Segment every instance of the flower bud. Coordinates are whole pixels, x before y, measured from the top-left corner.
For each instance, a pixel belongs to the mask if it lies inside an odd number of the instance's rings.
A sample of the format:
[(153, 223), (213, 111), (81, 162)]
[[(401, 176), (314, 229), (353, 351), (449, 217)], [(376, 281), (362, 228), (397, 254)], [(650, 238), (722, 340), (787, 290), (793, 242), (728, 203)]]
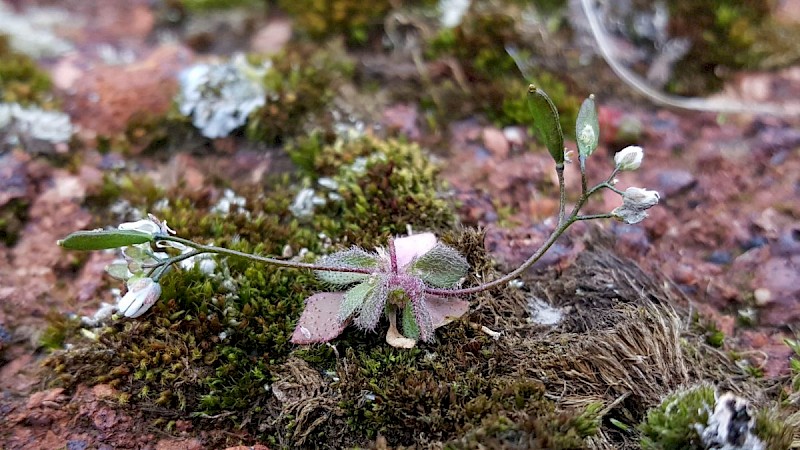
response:
[(635, 224), (640, 222), (646, 218), (647, 214), (646, 210), (656, 205), (659, 200), (659, 195), (656, 191), (652, 191), (636, 187), (629, 187), (623, 194), (623, 205), (613, 210), (612, 213), (616, 218), (628, 224)]
[(623, 205), (633, 208), (642, 209), (648, 209), (657, 204), (660, 198), (658, 192), (636, 187), (630, 187), (623, 193)]
[(133, 281), (128, 283), (128, 291), (119, 301), (116, 308), (127, 317), (134, 318), (141, 316), (157, 301), (161, 294), (161, 286), (151, 278), (138, 278)]
[(625, 171), (631, 171), (639, 168), (643, 159), (643, 149), (638, 146), (629, 146), (616, 153), (614, 158), (616, 167), (620, 170)]

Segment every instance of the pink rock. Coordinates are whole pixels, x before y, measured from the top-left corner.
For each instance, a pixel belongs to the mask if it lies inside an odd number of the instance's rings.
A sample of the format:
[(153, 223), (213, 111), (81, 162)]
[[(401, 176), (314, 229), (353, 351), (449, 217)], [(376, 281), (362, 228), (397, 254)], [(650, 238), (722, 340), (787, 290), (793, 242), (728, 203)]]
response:
[(400, 104), (390, 107), (384, 110), (381, 122), (391, 131), (396, 131), (402, 133), (412, 140), (416, 140), (420, 138), (421, 133), (417, 124), (418, 120), (418, 111), (416, 105)]
[(756, 270), (752, 285), (754, 290), (759, 290), (760, 297), (768, 297), (760, 316), (761, 325), (782, 326), (797, 322), (800, 318), (800, 254), (789, 257), (773, 257), (761, 264)]
[(156, 49), (145, 59), (123, 68), (114, 66), (87, 68), (78, 82), (74, 82), (75, 74), (62, 75), (66, 79), (59, 82), (69, 85), (72, 78), (73, 88), (66, 105), (66, 110), (77, 124), (85, 130), (103, 135), (111, 135), (124, 131), (128, 125), (131, 118), (138, 114), (153, 115), (164, 114), (169, 110), (178, 87), (177, 82), (177, 73), (191, 61), (191, 53), (183, 47), (168, 45)]
[(282, 50), (291, 37), (292, 33), (292, 25), (290, 21), (286, 19), (277, 19), (272, 20), (254, 34), (250, 41), (251, 50), (255, 52), (262, 53), (266, 55), (276, 54)]
[(484, 145), (495, 158), (500, 159), (505, 159), (508, 157), (510, 150), (510, 144), (502, 130), (492, 127), (485, 127), (482, 134)]

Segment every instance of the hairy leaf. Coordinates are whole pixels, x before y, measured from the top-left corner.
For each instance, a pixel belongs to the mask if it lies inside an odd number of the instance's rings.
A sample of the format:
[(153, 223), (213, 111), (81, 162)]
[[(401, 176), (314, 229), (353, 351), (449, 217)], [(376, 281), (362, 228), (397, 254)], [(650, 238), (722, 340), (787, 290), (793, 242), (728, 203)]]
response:
[(380, 277), (375, 286), (367, 296), (359, 312), (354, 321), (355, 325), (364, 330), (374, 330), (378, 323), (383, 312), (389, 293), (388, 283), (385, 278)]
[[(381, 263), (380, 258), (376, 254), (367, 252), (360, 248), (354, 246), (347, 250), (331, 254), (322, 258), (318, 263), (320, 265), (333, 268), (362, 268), (367, 269), (378, 268)], [(343, 272), (317, 271), (315, 273), (320, 280), (338, 286), (346, 286), (363, 280), (370, 275), (366, 274)]]
[(419, 340), (420, 336), (420, 329), (416, 321), (413, 309), (410, 305), (402, 310), (402, 328), (404, 336), (415, 340)]
[(306, 300), (305, 308), (291, 337), (291, 342), (297, 344), (307, 344), (327, 342), (339, 336), (346, 327), (350, 321), (339, 321), (337, 317), (344, 295), (343, 291), (330, 293), (326, 292), (313, 295)]
[(433, 249), (413, 260), (408, 269), (408, 273), (418, 277), (428, 284), (438, 288), (454, 288), (458, 283), (467, 273), (469, 269), (469, 265), (465, 258), (453, 248), (442, 244), (437, 244)]
[(346, 292), (337, 317), (338, 321), (345, 321), (357, 311), (361, 309), (367, 297), (375, 288), (377, 284), (377, 280), (375, 276), (354, 286)]

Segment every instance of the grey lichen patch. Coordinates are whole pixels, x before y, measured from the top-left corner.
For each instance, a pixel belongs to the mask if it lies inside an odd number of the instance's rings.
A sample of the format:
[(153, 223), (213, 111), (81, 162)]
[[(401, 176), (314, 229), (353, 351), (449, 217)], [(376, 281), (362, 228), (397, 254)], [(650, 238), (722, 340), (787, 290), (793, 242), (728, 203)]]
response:
[(181, 91), (179, 98), (179, 109), (182, 114), (191, 117), (193, 123), (205, 137), (212, 138), (224, 137), (245, 124), (250, 113), (265, 104), (265, 91), (260, 81), (268, 68), (251, 66), (241, 54), (225, 64), (198, 64), (185, 69), (180, 76)]

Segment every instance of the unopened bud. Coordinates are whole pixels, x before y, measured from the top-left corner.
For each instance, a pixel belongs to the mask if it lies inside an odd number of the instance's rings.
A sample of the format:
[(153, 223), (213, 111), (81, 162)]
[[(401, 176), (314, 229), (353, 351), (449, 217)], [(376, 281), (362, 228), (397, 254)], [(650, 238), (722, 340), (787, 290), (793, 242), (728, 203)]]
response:
[(630, 187), (623, 193), (623, 205), (640, 209), (648, 209), (657, 204), (660, 198), (658, 192), (636, 187)]
[(639, 168), (643, 159), (643, 149), (638, 146), (629, 146), (616, 153), (614, 158), (616, 167), (622, 171), (631, 171)]
[(647, 214), (646, 210), (654, 206), (658, 203), (660, 197), (656, 191), (652, 191), (636, 187), (629, 187), (623, 194), (623, 205), (613, 210), (612, 213), (616, 218), (628, 224), (635, 224), (640, 222), (646, 218)]

